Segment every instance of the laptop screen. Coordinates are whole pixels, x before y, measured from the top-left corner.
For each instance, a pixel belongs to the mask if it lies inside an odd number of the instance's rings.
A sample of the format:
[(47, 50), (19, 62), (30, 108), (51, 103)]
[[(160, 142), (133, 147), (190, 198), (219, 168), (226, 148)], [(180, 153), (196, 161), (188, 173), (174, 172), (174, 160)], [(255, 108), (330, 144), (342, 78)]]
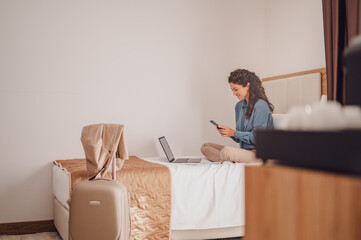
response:
[(160, 137), (159, 140), (162, 147), (166, 155), (166, 156), (168, 159), (170, 161), (174, 159), (174, 156), (169, 146), (165, 137)]

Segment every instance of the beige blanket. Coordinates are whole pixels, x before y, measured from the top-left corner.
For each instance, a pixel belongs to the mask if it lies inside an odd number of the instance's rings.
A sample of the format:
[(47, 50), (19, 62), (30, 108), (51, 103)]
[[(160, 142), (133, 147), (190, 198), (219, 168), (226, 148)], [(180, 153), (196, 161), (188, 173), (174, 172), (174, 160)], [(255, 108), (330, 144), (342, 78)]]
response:
[[(117, 173), (117, 179), (126, 186), (130, 196), (130, 208), (132, 223), (131, 235), (132, 239), (137, 239), (141, 240), (148, 239), (170, 239), (170, 233), (171, 199), (171, 176), (169, 170), (166, 166), (146, 161), (134, 156), (130, 156), (128, 161), (125, 161), (123, 166)], [(85, 159), (72, 159), (70, 160), (58, 160), (53, 162), (69, 172), (70, 178), (70, 190), (76, 184), (83, 180), (87, 180), (88, 176)], [(104, 178), (112, 179), (109, 172)]]

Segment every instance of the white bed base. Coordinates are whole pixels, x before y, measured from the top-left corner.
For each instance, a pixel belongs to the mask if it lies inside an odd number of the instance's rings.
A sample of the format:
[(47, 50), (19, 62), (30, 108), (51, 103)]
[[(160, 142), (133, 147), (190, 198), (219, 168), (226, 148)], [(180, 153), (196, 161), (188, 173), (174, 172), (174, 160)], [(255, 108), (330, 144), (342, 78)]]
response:
[[(244, 226), (238, 226), (236, 227), (231, 227), (212, 229), (190, 230), (171, 230), (171, 239), (178, 240), (182, 239), (186, 240), (195, 239), (193, 240), (202, 239), (227, 238), (232, 237), (237, 237), (244, 236)], [(68, 226), (69, 212), (54, 196), (54, 224), (59, 233), (64, 240), (68, 240)]]

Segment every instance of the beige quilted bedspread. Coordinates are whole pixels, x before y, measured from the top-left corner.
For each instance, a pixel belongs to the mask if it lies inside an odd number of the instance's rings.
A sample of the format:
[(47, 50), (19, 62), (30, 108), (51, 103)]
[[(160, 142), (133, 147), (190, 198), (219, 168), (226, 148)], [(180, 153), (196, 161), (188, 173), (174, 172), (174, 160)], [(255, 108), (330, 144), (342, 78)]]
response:
[[(143, 160), (135, 156), (130, 156), (129, 160), (125, 162), (123, 166), (117, 173), (117, 179), (126, 186), (130, 196), (130, 208), (132, 224), (131, 235), (132, 239), (142, 240), (147, 239), (170, 239), (171, 196), (171, 177), (168, 167)], [(66, 170), (69, 174), (71, 179), (71, 183), (70, 190), (75, 184), (88, 179), (87, 168), (86, 170), (85, 159), (73, 159), (69, 160), (58, 160), (53, 162)], [(105, 178), (111, 179), (111, 174), (108, 173)]]

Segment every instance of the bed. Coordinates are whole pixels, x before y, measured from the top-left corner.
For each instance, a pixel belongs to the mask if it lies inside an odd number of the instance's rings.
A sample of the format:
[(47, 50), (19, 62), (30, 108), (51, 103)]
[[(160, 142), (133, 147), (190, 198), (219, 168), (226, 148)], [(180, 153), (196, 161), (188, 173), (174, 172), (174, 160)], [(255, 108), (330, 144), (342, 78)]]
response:
[[(244, 168), (245, 164), (241, 163), (234, 164), (232, 163), (214, 163), (204, 159), (198, 164), (178, 164), (170, 163), (163, 157), (155, 158), (143, 158), (143, 160), (164, 165), (168, 167), (172, 177), (172, 199), (171, 222), (171, 239), (205, 239), (231, 237), (244, 235)], [(54, 217), (54, 223), (63, 239), (67, 239), (69, 206), (67, 202), (69, 198), (70, 188), (70, 180), (69, 173), (54, 163), (53, 168)]]
[[(146, 161), (163, 165), (167, 167), (171, 175), (172, 198), (170, 235), (172, 239), (208, 239), (234, 237), (244, 236), (244, 171), (245, 163), (213, 163), (205, 159), (199, 164), (172, 164), (162, 157), (142, 158)], [(277, 128), (288, 109), (295, 104), (311, 104), (320, 100), (322, 94), (326, 92), (326, 81), (325, 68), (271, 77), (262, 79), (265, 90), (270, 102), (274, 104), (274, 123)], [(54, 163), (53, 168), (54, 220), (54, 224), (63, 239), (68, 239), (68, 228), (69, 208), (68, 201), (71, 190), (71, 185), (69, 173), (58, 165)]]

